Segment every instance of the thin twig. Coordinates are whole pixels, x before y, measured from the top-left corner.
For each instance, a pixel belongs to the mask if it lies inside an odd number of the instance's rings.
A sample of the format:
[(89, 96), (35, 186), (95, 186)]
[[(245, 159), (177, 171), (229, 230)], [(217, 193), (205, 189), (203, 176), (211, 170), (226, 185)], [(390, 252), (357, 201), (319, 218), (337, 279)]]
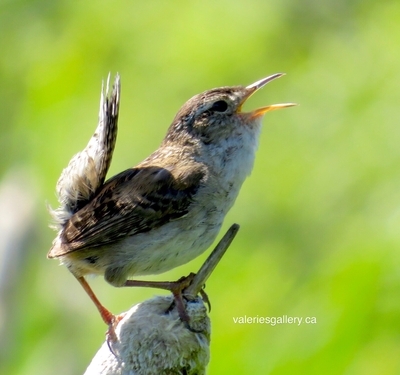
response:
[(220, 241), (207, 259), (203, 264), (193, 279), (189, 287), (184, 290), (184, 294), (186, 298), (192, 299), (196, 297), (201, 290), (207, 280), (223, 256), (228, 248), (235, 237), (240, 227), (238, 224), (233, 224), (229, 229), (224, 236)]

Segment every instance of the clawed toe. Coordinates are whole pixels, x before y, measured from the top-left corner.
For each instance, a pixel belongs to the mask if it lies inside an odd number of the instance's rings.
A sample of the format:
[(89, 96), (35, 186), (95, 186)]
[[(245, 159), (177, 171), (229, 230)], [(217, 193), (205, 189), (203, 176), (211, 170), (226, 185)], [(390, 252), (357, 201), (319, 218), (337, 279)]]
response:
[[(195, 275), (196, 274), (192, 273), (187, 276), (181, 278), (175, 282), (171, 282), (171, 291), (174, 297), (174, 303), (176, 307), (180, 318), (183, 322), (187, 323), (191, 320), (187, 313), (183, 299), (184, 297), (184, 290), (190, 286)], [(211, 304), (207, 294), (204, 289), (200, 289), (200, 294), (203, 300), (207, 305), (211, 312)]]
[(115, 330), (118, 324), (123, 318), (125, 314), (122, 314), (118, 315), (113, 315), (110, 323), (106, 332), (106, 341), (109, 348), (111, 352), (115, 355), (115, 353), (112, 347), (113, 344), (118, 341), (118, 338), (116, 333)]

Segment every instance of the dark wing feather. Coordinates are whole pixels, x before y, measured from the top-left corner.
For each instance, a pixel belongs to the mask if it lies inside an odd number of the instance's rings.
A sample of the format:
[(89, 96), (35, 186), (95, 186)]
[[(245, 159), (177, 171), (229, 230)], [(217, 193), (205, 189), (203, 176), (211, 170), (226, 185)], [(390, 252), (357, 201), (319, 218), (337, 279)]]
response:
[(53, 247), (48, 256), (55, 257), (81, 249), (100, 246), (117, 241), (124, 236), (145, 232), (185, 215), (205, 173), (197, 168), (189, 168), (179, 171), (179, 176), (174, 176), (174, 169), (170, 170), (155, 166), (135, 168), (125, 171), (108, 180), (93, 200), (73, 215), (65, 225), (60, 235), (62, 246)]

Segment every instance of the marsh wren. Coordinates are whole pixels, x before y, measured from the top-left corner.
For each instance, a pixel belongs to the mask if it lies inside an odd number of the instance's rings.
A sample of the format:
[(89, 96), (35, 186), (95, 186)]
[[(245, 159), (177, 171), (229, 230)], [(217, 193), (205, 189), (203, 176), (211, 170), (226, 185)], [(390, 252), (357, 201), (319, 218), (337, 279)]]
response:
[(170, 289), (177, 298), (183, 288), (179, 282), (169, 283), (128, 280), (133, 276), (159, 274), (184, 264), (199, 256), (212, 244), (219, 232), (225, 216), (234, 203), (245, 179), (252, 171), (263, 115), (269, 111), (292, 106), (292, 103), (269, 105), (250, 112), (242, 112), (242, 105), (255, 92), (271, 81), (283, 75), (279, 73), (260, 80), (248, 86), (219, 87), (194, 96), (185, 103), (175, 116), (159, 148), (139, 164), (118, 174), (104, 182), (109, 167), (116, 138), (120, 91), (120, 81), (117, 75), (112, 95), (102, 93), (99, 126), (85, 150), (75, 156), (60, 177), (57, 187), (61, 207), (53, 212), (59, 231), (48, 254), (48, 258), (58, 258), (80, 282), (98, 308), (104, 321), (111, 326), (115, 318), (98, 300), (83, 277), (90, 274), (104, 275), (105, 280), (114, 286), (152, 286)]

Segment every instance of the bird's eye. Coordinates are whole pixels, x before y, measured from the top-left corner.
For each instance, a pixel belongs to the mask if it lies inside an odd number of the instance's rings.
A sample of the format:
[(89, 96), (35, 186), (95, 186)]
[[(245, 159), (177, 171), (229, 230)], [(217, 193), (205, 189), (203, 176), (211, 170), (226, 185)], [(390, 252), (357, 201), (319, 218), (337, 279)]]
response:
[(219, 100), (214, 103), (210, 109), (210, 110), (218, 112), (225, 112), (227, 110), (228, 106), (227, 102), (223, 100)]

